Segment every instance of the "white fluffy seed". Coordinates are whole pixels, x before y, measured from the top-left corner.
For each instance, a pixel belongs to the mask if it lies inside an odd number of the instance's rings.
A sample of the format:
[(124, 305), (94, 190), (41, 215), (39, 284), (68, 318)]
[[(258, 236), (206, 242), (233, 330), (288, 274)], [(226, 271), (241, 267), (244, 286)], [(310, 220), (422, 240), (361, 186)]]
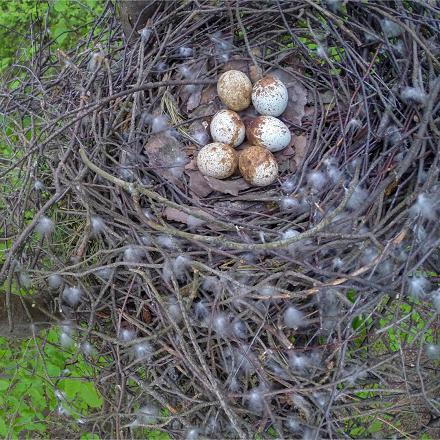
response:
[(66, 286), (64, 290), (63, 291), (62, 297), (65, 302), (72, 307), (75, 307), (80, 303), (82, 295), (82, 290), (80, 287), (76, 286), (72, 287)]
[(157, 239), (157, 242), (161, 247), (169, 249), (173, 249), (176, 248), (177, 244), (175, 239), (172, 237), (168, 235), (158, 235), (156, 241)]
[(128, 342), (132, 340), (136, 337), (136, 333), (134, 330), (130, 329), (121, 329), (119, 335), (119, 339), (124, 342)]
[(155, 424), (157, 421), (157, 419), (160, 414), (160, 408), (157, 406), (153, 404), (147, 404), (140, 408), (138, 414), (137, 412), (137, 416), (135, 424), (139, 426), (140, 425), (146, 425)]
[(411, 103), (419, 105), (425, 105), (427, 100), (427, 95), (421, 88), (417, 87), (404, 87), (401, 92), (401, 96), (402, 100), (408, 103)]
[(289, 306), (285, 311), (283, 315), (284, 322), (285, 326), (289, 328), (294, 329), (304, 326), (306, 323), (306, 321), (304, 317), (304, 313), (300, 311), (293, 306)]
[(46, 216), (42, 216), (39, 220), (35, 228), (35, 230), (39, 233), (44, 236), (48, 236), (49, 235), (53, 232), (54, 228), (54, 223), (50, 218)]
[(18, 276), (20, 286), (26, 289), (28, 289), (30, 288), (32, 284), (32, 280), (30, 276), (27, 272), (20, 272), (19, 277)]
[(286, 211), (294, 210), (299, 208), (299, 204), (298, 200), (292, 197), (286, 196), (288, 197), (283, 197), (280, 201), (280, 206), (281, 210)]
[(196, 440), (200, 438), (201, 433), (199, 429), (197, 428), (192, 428), (188, 430), (185, 437), (185, 440)]
[(433, 360), (437, 360), (440, 359), (440, 345), (433, 344), (429, 344), (427, 345), (426, 346), (426, 354), (429, 358)]
[(92, 235), (98, 235), (104, 232), (105, 228), (105, 223), (101, 216), (91, 216), (90, 225), (91, 223), (91, 231)]
[(295, 188), (295, 185), (294, 178), (288, 178), (284, 180), (281, 185), (281, 188), (284, 193), (289, 194), (293, 192)]
[(426, 219), (431, 220), (436, 220), (436, 203), (431, 197), (427, 195), (422, 193), (417, 196), (417, 199), (413, 206), (410, 209), (410, 213), (415, 217), (419, 216)]
[(57, 289), (61, 287), (63, 283), (63, 279), (60, 275), (54, 274), (53, 274), (49, 276), (47, 280), (48, 284), (51, 289)]
[(408, 293), (414, 298), (419, 299), (423, 297), (427, 292), (428, 289), (429, 291), (430, 284), (428, 280), (424, 277), (420, 276), (415, 276), (417, 277), (413, 277), (409, 278), (408, 283)]
[(45, 187), (44, 183), (39, 180), (36, 180), (34, 184), (34, 189), (37, 191), (41, 191), (45, 189)]
[(360, 187), (356, 187), (353, 192), (347, 203), (347, 208), (351, 209), (352, 210), (357, 210), (361, 208), (368, 196), (368, 192), (362, 188)]
[(274, 286), (270, 285), (264, 285), (258, 288), (258, 294), (265, 297), (270, 297), (274, 296), (277, 292), (276, 288)]
[(220, 336), (223, 337), (228, 335), (230, 331), (230, 322), (226, 314), (220, 312), (220, 313), (214, 315), (212, 325), (213, 330)]
[(259, 387), (258, 387), (251, 389), (247, 396), (248, 406), (250, 410), (256, 413), (262, 413), (264, 410), (265, 405), (264, 402), (264, 394), (261, 388)]
[(381, 22), (381, 26), (384, 33), (388, 38), (395, 37), (401, 34), (402, 32), (402, 28), (396, 23), (395, 22), (388, 19), (383, 19)]
[(169, 128), (169, 124), (168, 117), (164, 115), (157, 115), (152, 118), (151, 125), (151, 132), (154, 133), (162, 132), (168, 129)]
[(309, 185), (316, 190), (318, 190), (322, 189), (325, 185), (327, 181), (325, 174), (319, 171), (314, 171), (310, 173), (309, 174), (307, 178)]
[(292, 369), (296, 370), (303, 371), (310, 366), (310, 361), (307, 356), (293, 353), (289, 353), (289, 365), (290, 365)]
[(60, 335), (60, 343), (63, 347), (68, 348), (72, 346), (74, 342), (73, 341), (73, 340), (69, 334), (62, 332)]
[(189, 47), (181, 46), (179, 49), (179, 55), (186, 58), (189, 57), (191, 57), (193, 53), (193, 49)]
[(95, 275), (105, 280), (111, 279), (110, 278), (112, 274), (112, 269), (110, 268), (103, 267), (95, 272)]
[(237, 320), (233, 322), (232, 327), (233, 332), (235, 336), (241, 339), (246, 339), (248, 336), (247, 330), (246, 326), (244, 322), (240, 320)]
[[(152, 346), (149, 342), (144, 342), (134, 345), (133, 350), (135, 358), (139, 360), (143, 360), (150, 361), (152, 358), (154, 351), (153, 347)], [(128, 336), (131, 338), (131, 335)]]
[(137, 248), (133, 246), (128, 246), (124, 251), (123, 258), (124, 262), (129, 263), (139, 263), (141, 262), (144, 255), (144, 253), (142, 249)]

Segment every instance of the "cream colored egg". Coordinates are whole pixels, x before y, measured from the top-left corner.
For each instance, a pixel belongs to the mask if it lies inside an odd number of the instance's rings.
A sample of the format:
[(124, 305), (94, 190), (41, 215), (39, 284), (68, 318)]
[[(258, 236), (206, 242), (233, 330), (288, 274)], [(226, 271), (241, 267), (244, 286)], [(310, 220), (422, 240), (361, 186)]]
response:
[(278, 165), (275, 158), (272, 153), (263, 147), (257, 146), (250, 146), (241, 152), (239, 156), (239, 170), (245, 180), (252, 185), (257, 186), (267, 186), (274, 182), (278, 176)]
[(284, 83), (277, 78), (272, 76), (266, 76), (255, 83), (252, 92), (252, 102), (257, 112), (262, 115), (277, 116), (281, 115), (286, 109), (288, 102), (288, 92)]
[(234, 148), (227, 144), (217, 142), (213, 142), (203, 147), (199, 152), (197, 156), (197, 165), (199, 170), (203, 175), (220, 179), (224, 179), (231, 176), (237, 168), (238, 162), (237, 154)]
[(253, 145), (258, 145), (266, 148), (272, 152), (276, 152), (282, 150), (288, 146), (291, 140), (291, 134), (287, 126), (280, 120), (272, 116), (259, 116), (250, 122), (246, 131), (248, 141)]
[(214, 141), (229, 144), (235, 147), (239, 145), (243, 142), (245, 135), (245, 127), (238, 114), (231, 110), (221, 110), (216, 113), (212, 119), (210, 126), (211, 135)]
[(220, 99), (223, 103), (226, 106), (230, 109), (236, 111), (240, 111), (248, 108), (251, 102), (252, 84), (247, 75), (242, 72), (235, 70), (230, 70), (225, 72), (219, 77), (217, 85), (217, 92)]

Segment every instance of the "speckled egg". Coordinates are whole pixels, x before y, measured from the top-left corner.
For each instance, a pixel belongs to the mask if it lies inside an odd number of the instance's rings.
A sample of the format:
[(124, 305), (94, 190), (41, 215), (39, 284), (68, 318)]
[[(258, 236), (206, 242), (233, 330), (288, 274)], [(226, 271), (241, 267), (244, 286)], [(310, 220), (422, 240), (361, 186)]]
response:
[(246, 74), (236, 70), (230, 70), (225, 72), (219, 77), (217, 85), (217, 92), (220, 99), (226, 107), (227, 106), (230, 110), (239, 111), (246, 109), (251, 104), (252, 83)]
[(269, 151), (274, 152), (280, 151), (288, 146), (291, 140), (291, 134), (287, 126), (280, 120), (272, 116), (259, 116), (250, 122), (247, 128), (246, 133), (248, 141), (253, 145), (261, 146), (267, 148)]
[(203, 175), (220, 179), (224, 179), (231, 176), (236, 170), (238, 163), (237, 153), (233, 147), (227, 144), (216, 142), (205, 145), (199, 152), (197, 158), (197, 165), (199, 170)]
[(284, 83), (274, 76), (266, 76), (255, 83), (252, 92), (252, 102), (257, 112), (263, 115), (278, 116), (284, 112), (288, 103), (288, 92)]
[(239, 145), (243, 142), (245, 134), (245, 127), (238, 114), (231, 110), (221, 110), (215, 114), (211, 122), (210, 129), (212, 137), (214, 141), (229, 144), (235, 147)]
[(257, 186), (267, 186), (274, 182), (278, 176), (278, 165), (275, 158), (270, 151), (265, 148), (258, 146), (250, 146), (241, 152), (239, 156), (239, 170), (245, 180), (252, 185)]

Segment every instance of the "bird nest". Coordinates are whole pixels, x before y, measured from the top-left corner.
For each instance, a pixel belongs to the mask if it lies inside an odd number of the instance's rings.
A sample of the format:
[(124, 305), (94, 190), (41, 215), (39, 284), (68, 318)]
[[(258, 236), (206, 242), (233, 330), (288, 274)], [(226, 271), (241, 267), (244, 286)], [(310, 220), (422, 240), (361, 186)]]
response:
[[(29, 67), (17, 66), (1, 92), (2, 129), (13, 155), (1, 159), (1, 178), (4, 185), (2, 231), (11, 241), (0, 278), (11, 285), (15, 277), (34, 292), (49, 292), (56, 307), (46, 313), (62, 313), (62, 332), (74, 334), (78, 350), (99, 368), (96, 383), (105, 399), (102, 412), (81, 419), (103, 435), (139, 436), (144, 428), (162, 430), (175, 437), (247, 438), (303, 438), (368, 437), (380, 429), (380, 436), (418, 436), (434, 427), (440, 416), (438, 364), (439, 353), (436, 311), (440, 308), (440, 294), (435, 292), (439, 262), (439, 164), (440, 18), (434, 2), (224, 2), (165, 3), (141, 30), (124, 37), (110, 5), (87, 40), (70, 53), (53, 52), (51, 44), (40, 49)], [(209, 141), (209, 120), (222, 107), (215, 90), (218, 76), (227, 69), (243, 70), (254, 82), (267, 72), (278, 76), (289, 88), (289, 105), (281, 117), (293, 134), (291, 146), (276, 154), (280, 172), (278, 181), (265, 188), (250, 187), (239, 175), (222, 181), (203, 176), (194, 164), (197, 151)], [(240, 113), (245, 121), (255, 116), (250, 108)]]

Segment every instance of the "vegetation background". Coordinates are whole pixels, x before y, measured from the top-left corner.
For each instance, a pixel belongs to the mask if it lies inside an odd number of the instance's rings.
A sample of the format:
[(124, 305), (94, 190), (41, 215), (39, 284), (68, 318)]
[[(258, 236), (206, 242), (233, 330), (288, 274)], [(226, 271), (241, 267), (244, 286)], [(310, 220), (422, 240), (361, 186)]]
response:
[[(88, 431), (88, 426), (84, 426), (83, 418), (102, 407), (103, 401), (89, 377), (93, 377), (93, 370), (85, 361), (84, 356), (71, 341), (60, 341), (58, 328), (53, 328), (41, 334), (41, 340), (30, 339), (21, 341), (0, 338), (0, 438), (44, 438), (65, 437), (68, 432), (70, 438), (93, 439), (100, 437)], [(22, 0), (16, 1), (0, 0), (0, 69), (2, 74), (20, 64), (24, 64), (34, 56), (35, 49), (41, 45), (52, 44), (55, 49), (67, 50), (75, 45), (78, 39), (90, 32), (90, 25), (103, 10), (105, 2), (98, 0)], [(10, 243), (2, 241), (0, 245), (0, 265)], [(0, 145), (0, 155), (11, 154), (5, 145)]]

